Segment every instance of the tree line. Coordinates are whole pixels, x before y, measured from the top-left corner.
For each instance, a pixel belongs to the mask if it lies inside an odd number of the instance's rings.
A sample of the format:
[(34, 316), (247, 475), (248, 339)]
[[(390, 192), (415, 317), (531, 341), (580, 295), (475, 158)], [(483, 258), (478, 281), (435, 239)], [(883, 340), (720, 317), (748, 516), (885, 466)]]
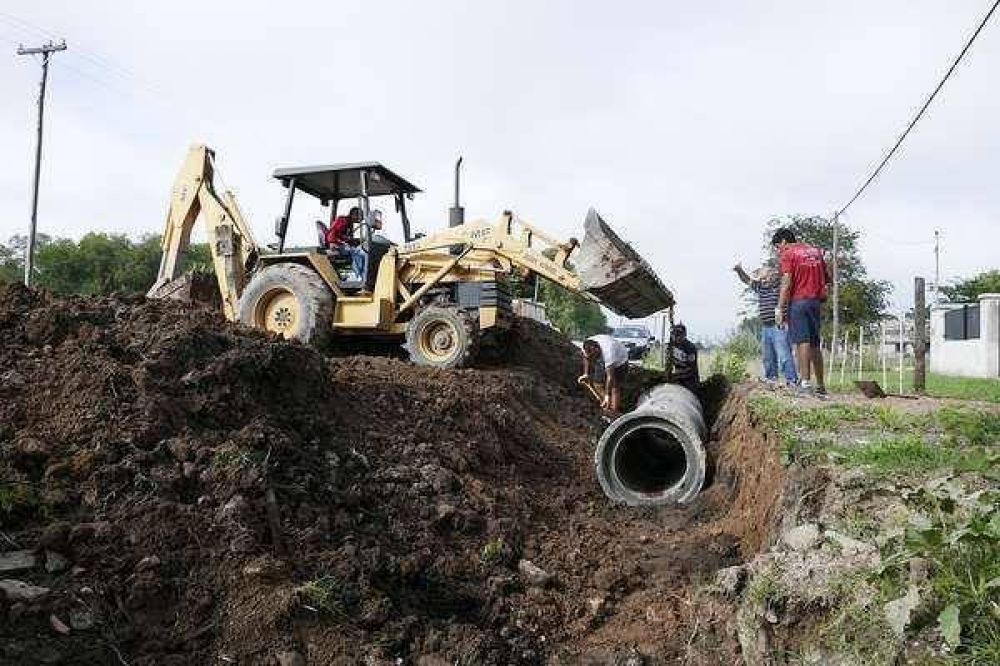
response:
[[(77, 241), (39, 234), (36, 239), (33, 285), (61, 294), (106, 295), (114, 292), (145, 293), (157, 278), (161, 255), (161, 235), (146, 235), (134, 240), (123, 234), (89, 233)], [(19, 235), (0, 245), (0, 282), (15, 282), (23, 280), (26, 237)], [(187, 269), (211, 270), (211, 259), (208, 245), (193, 243), (188, 252), (185, 265)]]

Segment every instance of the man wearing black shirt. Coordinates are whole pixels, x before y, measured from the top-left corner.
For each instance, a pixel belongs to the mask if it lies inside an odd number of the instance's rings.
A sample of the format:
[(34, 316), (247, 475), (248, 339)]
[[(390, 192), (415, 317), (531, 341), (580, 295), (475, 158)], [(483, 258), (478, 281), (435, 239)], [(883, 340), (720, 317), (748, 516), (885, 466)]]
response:
[(700, 386), (699, 379), (697, 348), (691, 341), (686, 338), (686, 328), (682, 323), (673, 327), (671, 331), (671, 343), (670, 341), (672, 364), (669, 379), (671, 383), (678, 384), (697, 394)]

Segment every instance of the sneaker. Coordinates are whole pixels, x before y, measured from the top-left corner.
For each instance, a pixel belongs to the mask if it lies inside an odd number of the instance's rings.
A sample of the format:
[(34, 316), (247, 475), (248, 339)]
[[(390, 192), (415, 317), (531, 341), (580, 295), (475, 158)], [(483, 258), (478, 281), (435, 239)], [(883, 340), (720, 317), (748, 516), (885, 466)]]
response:
[(814, 397), (816, 394), (814, 388), (809, 384), (804, 382), (790, 387), (793, 393), (801, 397)]
[(814, 390), (815, 395), (820, 398), (825, 398), (829, 395), (825, 386), (817, 386)]

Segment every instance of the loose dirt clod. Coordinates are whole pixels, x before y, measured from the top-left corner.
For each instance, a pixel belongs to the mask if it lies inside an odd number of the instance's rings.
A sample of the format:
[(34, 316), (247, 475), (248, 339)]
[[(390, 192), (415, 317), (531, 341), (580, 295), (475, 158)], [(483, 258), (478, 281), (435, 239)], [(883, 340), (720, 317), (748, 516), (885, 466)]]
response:
[[(518, 329), (506, 363), (482, 369), (435, 371), (380, 357), (325, 358), (314, 350), (234, 327), (209, 311), (178, 303), (130, 298), (60, 298), (10, 285), (0, 287), (0, 520), (17, 543), (72, 562), (73, 571), (34, 569), (19, 577), (52, 592), (14, 610), (10, 598), (0, 603), (0, 664), (50, 663), (160, 665), (228, 662), (335, 664), (443, 663), (490, 664), (590, 663), (601, 654), (622, 663), (662, 663), (686, 652), (687, 588), (760, 546), (782, 484), (751, 491), (738, 475), (722, 470), (718, 484), (686, 510), (628, 512), (608, 504), (593, 478), (591, 456), (601, 425), (599, 411), (574, 385), (579, 363), (575, 346), (549, 330), (529, 323)], [(733, 445), (712, 448), (723, 464), (760, 459), (737, 404), (719, 420)], [(545, 585), (525, 581), (517, 572), (520, 560), (544, 563)], [(54, 636), (49, 617), (69, 618), (72, 629)], [(663, 377), (636, 372), (632, 390)]]

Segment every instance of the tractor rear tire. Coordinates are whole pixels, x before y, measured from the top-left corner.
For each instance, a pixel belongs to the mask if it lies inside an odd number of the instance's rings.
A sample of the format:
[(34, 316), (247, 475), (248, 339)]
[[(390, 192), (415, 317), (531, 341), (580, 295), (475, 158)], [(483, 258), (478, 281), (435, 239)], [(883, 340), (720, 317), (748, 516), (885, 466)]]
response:
[(309, 344), (322, 345), (330, 338), (334, 308), (334, 295), (320, 275), (310, 268), (295, 263), (280, 263), (265, 267), (252, 277), (239, 299), (237, 310), (237, 318), (240, 323)]
[(479, 335), (477, 323), (470, 315), (462, 312), (454, 306), (428, 306), (419, 311), (407, 327), (405, 346), (413, 363), (420, 365), (447, 369), (465, 367), (475, 359), (478, 351)]

